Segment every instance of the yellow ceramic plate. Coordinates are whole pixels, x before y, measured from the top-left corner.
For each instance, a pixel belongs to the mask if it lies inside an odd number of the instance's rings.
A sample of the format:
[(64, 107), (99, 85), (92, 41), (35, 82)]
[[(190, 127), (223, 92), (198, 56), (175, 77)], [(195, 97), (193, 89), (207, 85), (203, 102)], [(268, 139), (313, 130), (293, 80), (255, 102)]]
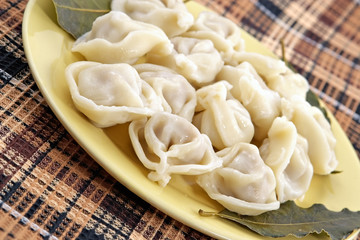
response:
[[(213, 217), (199, 217), (198, 212), (199, 208), (208, 211), (218, 211), (223, 208), (210, 198), (189, 178), (173, 177), (168, 187), (162, 188), (147, 179), (147, 171), (138, 160), (132, 149), (127, 131), (127, 125), (121, 125), (105, 129), (96, 128), (80, 113), (74, 108), (64, 77), (64, 70), (67, 65), (82, 58), (70, 52), (74, 40), (57, 25), (54, 7), (51, 0), (30, 0), (24, 16), (23, 27), (23, 36), (25, 52), (33, 75), (43, 95), (58, 118), (77, 141), (98, 163), (120, 182), (136, 194), (163, 212), (191, 227), (216, 238), (237, 239), (262, 239), (259, 235), (231, 222)], [(315, 203), (322, 203), (332, 210), (340, 210), (346, 207), (352, 210), (360, 210), (359, 194), (360, 190), (360, 168), (359, 161), (349, 141), (336, 121), (332, 116), (332, 127), (338, 142), (336, 153), (340, 163), (338, 167), (344, 173), (327, 176), (315, 176), (310, 189), (303, 200), (297, 203), (302, 206), (309, 206)], [(272, 54), (253, 38), (244, 33), (248, 49), (265, 54)], [(190, 1), (188, 7), (195, 15), (204, 8)], [(309, 236), (305, 239), (312, 239), (314, 236)], [(289, 237), (285, 239), (297, 239), (294, 237)]]

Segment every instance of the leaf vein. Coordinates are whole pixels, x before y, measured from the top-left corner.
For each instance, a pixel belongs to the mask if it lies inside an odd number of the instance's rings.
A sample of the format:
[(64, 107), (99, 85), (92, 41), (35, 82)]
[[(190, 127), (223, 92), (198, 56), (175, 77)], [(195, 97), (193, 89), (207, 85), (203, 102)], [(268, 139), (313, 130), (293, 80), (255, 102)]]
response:
[(102, 13), (106, 13), (110, 11), (106, 9), (92, 9), (80, 8), (72, 7), (55, 3), (56, 7), (64, 9), (67, 9), (72, 11), (85, 12)]
[[(283, 226), (292, 226), (296, 225), (296, 226), (312, 224), (317, 224), (334, 222), (343, 220), (347, 220), (350, 218), (339, 218), (328, 220), (317, 221), (301, 222), (280, 223), (262, 222), (255, 221), (242, 218), (241, 218), (237, 221), (241, 221), (257, 225), (266, 225)], [(223, 217), (225, 218), (229, 218), (225, 215)]]

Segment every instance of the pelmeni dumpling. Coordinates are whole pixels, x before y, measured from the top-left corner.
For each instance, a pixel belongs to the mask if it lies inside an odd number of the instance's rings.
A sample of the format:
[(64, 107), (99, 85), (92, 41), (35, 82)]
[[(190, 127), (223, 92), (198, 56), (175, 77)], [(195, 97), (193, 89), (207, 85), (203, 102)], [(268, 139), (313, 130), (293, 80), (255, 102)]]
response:
[(242, 104), (249, 112), (255, 128), (254, 140), (262, 141), (266, 136), (269, 129), (274, 119), (280, 115), (280, 98), (279, 94), (269, 89), (259, 75), (257, 74), (252, 65), (247, 62), (244, 62), (236, 67), (225, 65), (215, 79), (220, 80), (227, 80), (233, 87), (231, 90), (231, 94), (242, 103)]
[(146, 60), (150, 63), (166, 66), (174, 70), (185, 77), (194, 87), (200, 87), (208, 84), (214, 81), (215, 77), (222, 67), (224, 63), (218, 51), (214, 47), (213, 43), (209, 40), (204, 40), (192, 38), (180, 37), (175, 37), (170, 39), (174, 45), (174, 49), (171, 55), (163, 57), (156, 54), (149, 54)]
[(216, 153), (223, 161), (223, 166), (212, 171), (212, 172), (201, 175), (197, 177), (197, 182), (207, 193), (211, 198), (217, 201), (229, 210), (242, 215), (258, 215), (264, 212), (278, 209), (280, 204), (277, 200), (275, 191), (276, 183), (275, 177), (271, 169), (265, 164), (261, 158), (257, 146), (246, 143), (239, 143), (231, 147), (222, 150)]
[(309, 85), (307, 81), (304, 77), (299, 74), (292, 71), (286, 66), (285, 62), (279, 59), (257, 53), (249, 52), (241, 52), (235, 54), (234, 58), (239, 62), (249, 62), (253, 66), (256, 71), (264, 80), (269, 88), (279, 93), (280, 96), (288, 99), (295, 95), (303, 97), (305, 100), (306, 94), (309, 89)]
[(306, 99), (306, 95), (309, 89), (309, 85), (307, 81), (301, 74), (295, 73), (288, 69), (285, 73), (269, 77), (266, 78), (267, 84), (269, 88), (279, 93), (280, 96), (285, 98), (288, 99), (292, 98), (294, 96), (298, 96), (305, 100)]
[(239, 62), (237, 63), (247, 62), (251, 64), (259, 75), (264, 78), (265, 82), (267, 78), (281, 74), (282, 74), (288, 71), (288, 67), (286, 66), (285, 62), (279, 59), (253, 52), (248, 52), (242, 51), (244, 52), (240, 52), (234, 53), (233, 57), (234, 61)]
[(283, 114), (288, 119), (294, 123), (299, 134), (303, 136), (308, 142), (309, 147), (308, 152), (309, 157), (314, 169), (314, 173), (323, 175), (328, 174), (335, 170), (338, 164), (335, 154), (336, 139), (332, 133), (330, 123), (325, 118), (321, 111), (317, 108), (312, 106), (301, 98), (295, 96), (289, 101), (283, 98), (281, 104)]
[(73, 46), (72, 51), (81, 53), (88, 61), (95, 61), (103, 63), (118, 63), (123, 62), (132, 64), (147, 53), (150, 52), (157, 52), (155, 53), (161, 56), (170, 54), (172, 50), (172, 44), (164, 32), (159, 28), (153, 25), (133, 20), (124, 13), (117, 11), (112, 11), (97, 18), (93, 23), (92, 29), (76, 40)]
[(179, 116), (165, 112), (158, 112), (152, 116), (149, 120), (145, 119), (134, 121), (130, 124), (129, 129), (130, 138), (135, 151), (142, 164), (151, 171), (148, 175), (149, 179), (157, 182), (162, 186), (166, 186), (170, 180), (172, 174), (193, 175), (203, 174), (221, 166), (221, 160), (215, 153), (212, 147), (209, 139), (205, 134), (201, 134), (195, 126), (185, 119)]
[(104, 64), (87, 61), (81, 61), (70, 64), (67, 68), (65, 74), (73, 101), (77, 109), (87, 116), (97, 127), (106, 127), (130, 121), (152, 115), (155, 111), (162, 111), (161, 99), (157, 96), (151, 86), (141, 80), (138, 74), (134, 68), (128, 64), (124, 63), (114, 64)]
[(254, 135), (254, 127), (251, 121), (250, 115), (240, 102), (232, 97), (229, 91), (232, 87), (227, 81), (220, 81), (210, 85), (200, 88), (196, 93), (198, 101), (197, 109), (202, 111), (194, 116), (193, 124), (198, 127), (202, 133), (204, 133), (208, 135), (214, 147), (220, 150), (226, 147), (229, 147), (239, 142), (245, 142), (249, 143), (252, 139)]
[(145, 81), (153, 88), (157, 95), (161, 98), (164, 111), (172, 113), (180, 116), (186, 119), (191, 122), (195, 112), (196, 103), (197, 103), (195, 90), (189, 82), (181, 75), (168, 68), (162, 66), (150, 64), (139, 64), (133, 66), (139, 74), (141, 79)]
[(112, 10), (121, 11), (129, 15), (132, 19), (144, 22), (155, 25), (162, 29), (169, 37), (172, 37), (184, 33), (194, 23), (194, 19), (191, 13), (187, 10), (185, 5), (182, 0), (112, 0), (111, 7)]
[(276, 191), (278, 200), (282, 203), (289, 200), (294, 200), (303, 196), (309, 188), (313, 173), (313, 167), (307, 154), (308, 146), (306, 139), (300, 136), (297, 132), (295, 125), (284, 117), (277, 117), (274, 121), (268, 133), (268, 138), (265, 139), (259, 149), (260, 150), (260, 154), (266, 165), (267, 165), (273, 170), (276, 180)]
[(208, 39), (212, 41), (216, 49), (221, 53), (226, 65), (233, 61), (232, 58), (234, 52), (240, 52), (244, 50), (244, 41), (242, 38), (241, 30), (235, 23), (228, 19), (214, 12), (206, 11), (202, 11), (198, 16), (195, 22), (188, 31), (183, 34), (183, 36), (194, 38), (203, 39)]

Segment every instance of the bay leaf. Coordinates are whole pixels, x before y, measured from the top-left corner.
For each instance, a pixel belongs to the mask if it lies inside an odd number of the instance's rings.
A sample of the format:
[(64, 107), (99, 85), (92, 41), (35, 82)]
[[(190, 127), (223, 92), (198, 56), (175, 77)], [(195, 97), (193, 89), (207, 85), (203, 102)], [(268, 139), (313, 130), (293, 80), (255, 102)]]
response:
[(289, 235), (293, 235), (297, 237), (303, 237), (311, 233), (315, 233), (319, 234), (323, 232), (327, 233), (333, 240), (339, 240), (344, 239), (352, 233), (356, 229), (360, 228), (360, 211), (356, 212), (352, 212), (346, 208), (339, 212), (330, 211), (323, 204), (315, 204), (308, 208), (302, 208), (298, 206), (292, 201), (283, 202), (278, 210), (270, 211), (257, 216), (245, 216), (226, 210), (216, 213), (199, 210), (199, 214), (202, 216), (216, 216), (233, 221), (245, 226), (263, 236), (272, 237), (284, 237)]
[(57, 16), (57, 22), (63, 29), (69, 33), (76, 39), (85, 33), (91, 30), (92, 25), (95, 19), (100, 16), (104, 15), (110, 11), (111, 0), (53, 0)]

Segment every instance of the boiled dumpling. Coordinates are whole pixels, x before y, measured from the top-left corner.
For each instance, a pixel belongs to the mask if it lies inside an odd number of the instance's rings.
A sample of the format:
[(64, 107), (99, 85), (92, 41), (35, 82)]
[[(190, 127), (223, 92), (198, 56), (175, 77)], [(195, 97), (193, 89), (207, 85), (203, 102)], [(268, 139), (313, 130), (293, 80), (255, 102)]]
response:
[(216, 49), (221, 53), (226, 65), (233, 61), (232, 58), (234, 52), (240, 52), (244, 50), (244, 41), (242, 38), (241, 30), (235, 23), (228, 19), (214, 12), (206, 11), (202, 11), (198, 16), (195, 22), (188, 31), (183, 34), (183, 36), (194, 38), (203, 39), (208, 39), (212, 41)]
[(261, 78), (247, 61), (235, 67), (227, 65), (222, 68), (216, 79), (219, 80), (227, 80), (233, 87), (231, 90), (231, 94), (243, 104), (250, 114), (253, 123), (255, 127), (254, 139), (261, 142), (265, 137), (274, 119), (280, 115), (280, 98), (279, 94), (269, 89)]
[(298, 134), (295, 125), (284, 117), (277, 117), (274, 121), (268, 133), (268, 138), (266, 138), (260, 147), (260, 154), (266, 164), (271, 167), (276, 178), (276, 191), (278, 199), (282, 204), (285, 201), (298, 199), (304, 195), (308, 189), (313, 175), (313, 167), (307, 154), (308, 146), (306, 139)]
[(251, 64), (259, 75), (265, 79), (274, 76), (287, 72), (288, 68), (285, 63), (282, 60), (278, 59), (258, 53), (252, 52), (248, 52), (242, 51), (244, 52), (238, 52), (233, 55), (233, 59), (238, 63), (247, 62)]
[(174, 45), (174, 49), (171, 55), (163, 57), (156, 54), (149, 54), (146, 60), (150, 63), (166, 66), (174, 70), (185, 77), (194, 87), (200, 87), (208, 84), (214, 81), (215, 77), (222, 67), (224, 63), (218, 51), (214, 47), (213, 43), (209, 40), (202, 40), (193, 38), (179, 37), (175, 37), (170, 39)]
[(231, 147), (222, 150), (216, 153), (223, 161), (223, 166), (203, 175), (198, 176), (197, 182), (207, 193), (211, 198), (217, 201), (229, 210), (242, 215), (257, 215), (267, 211), (278, 209), (280, 204), (277, 200), (275, 191), (276, 181), (272, 171), (263, 161), (260, 156), (258, 148), (254, 145), (246, 143), (239, 143)]
[(251, 121), (250, 115), (240, 102), (232, 97), (229, 92), (232, 86), (227, 81), (220, 81), (210, 85), (200, 88), (196, 93), (198, 100), (198, 110), (202, 110), (194, 118), (193, 123), (199, 128), (201, 132), (206, 134), (209, 136), (213, 146), (219, 150), (234, 145), (239, 142), (245, 142), (249, 143), (252, 139), (254, 135), (254, 127)]
[(159, 27), (170, 37), (184, 33), (194, 23), (194, 19), (191, 13), (187, 10), (185, 5), (182, 0), (112, 0), (111, 7), (112, 10), (121, 11), (129, 15), (132, 19), (144, 22), (155, 25)]
[(292, 72), (289, 68), (285, 73), (269, 77), (266, 78), (267, 84), (269, 88), (279, 93), (280, 96), (286, 98), (286, 99), (290, 99), (294, 96), (298, 96), (305, 100), (306, 99), (306, 95), (309, 89), (309, 85), (306, 79), (301, 75), (297, 73)]
[(292, 71), (286, 66), (285, 62), (279, 59), (257, 53), (249, 52), (241, 52), (235, 54), (234, 58), (239, 62), (249, 62), (253, 66), (256, 71), (264, 80), (269, 88), (279, 93), (280, 96), (286, 98), (290, 99), (294, 95), (300, 96), (305, 99), (306, 98), (306, 94), (309, 89), (309, 85), (307, 81), (304, 77), (299, 74)]
[(282, 98), (282, 114), (294, 123), (299, 134), (303, 136), (308, 142), (309, 147), (308, 152), (309, 157), (314, 169), (314, 173), (323, 175), (331, 173), (337, 167), (338, 163), (335, 154), (336, 139), (331, 130), (331, 125), (325, 118), (322, 112), (317, 108), (310, 105), (310, 104), (299, 97), (294, 97), (289, 101)]
[(95, 61), (103, 63), (118, 63), (123, 62), (132, 64), (147, 53), (150, 52), (155, 52), (159, 55), (162, 56), (170, 54), (172, 50), (172, 45), (164, 32), (159, 28), (153, 25), (133, 20), (124, 13), (117, 11), (112, 11), (97, 18), (94, 22), (91, 30), (76, 40), (73, 46), (72, 51), (81, 53), (88, 61)]
[(195, 175), (206, 173), (220, 166), (221, 161), (214, 152), (209, 139), (205, 134), (201, 134), (195, 126), (185, 119), (176, 115), (165, 112), (158, 112), (152, 116), (149, 120), (145, 119), (134, 121), (130, 124), (129, 129), (130, 138), (134, 149), (138, 157), (144, 166), (151, 171), (148, 175), (149, 179), (158, 183), (162, 186), (166, 186), (170, 180), (172, 174)]
[(197, 103), (195, 90), (187, 80), (181, 75), (175, 72), (168, 68), (156, 65), (150, 64), (138, 64), (133, 67), (138, 71), (141, 79), (145, 81), (153, 88), (157, 95), (161, 98), (164, 111), (172, 113), (180, 116), (186, 119), (191, 122), (194, 115), (196, 103)]
[(70, 64), (66, 69), (66, 78), (73, 101), (77, 109), (87, 116), (97, 127), (106, 127), (122, 123), (152, 115), (155, 111), (162, 111), (161, 100), (155, 93), (151, 86), (141, 80), (138, 74), (134, 68), (128, 64), (124, 63), (116, 64), (104, 64), (87, 61), (81, 61)]

